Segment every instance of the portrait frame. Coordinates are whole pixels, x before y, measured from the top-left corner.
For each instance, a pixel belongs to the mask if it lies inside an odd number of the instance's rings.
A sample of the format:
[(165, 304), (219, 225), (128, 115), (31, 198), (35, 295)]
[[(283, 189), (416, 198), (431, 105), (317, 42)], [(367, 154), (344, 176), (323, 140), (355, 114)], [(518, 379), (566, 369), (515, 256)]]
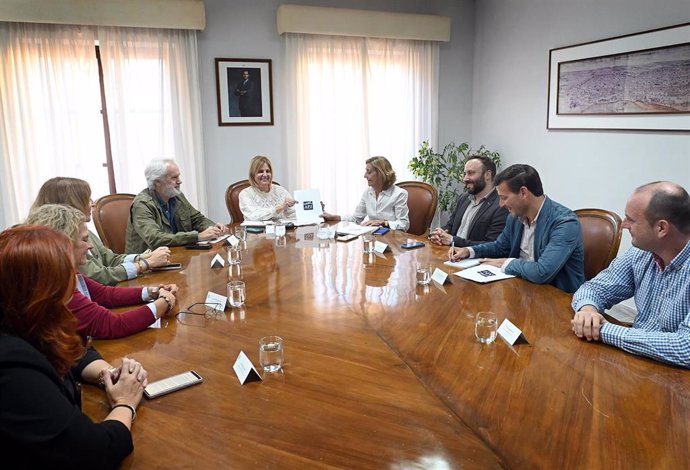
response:
[[(561, 129), (565, 130), (584, 129), (688, 132), (690, 128), (690, 111), (686, 112), (687, 103), (682, 105), (681, 111), (664, 112), (656, 110), (652, 112), (627, 110), (622, 112), (616, 112), (613, 106), (605, 112), (591, 112), (571, 113), (559, 112), (559, 99), (563, 110), (563, 103), (572, 97), (558, 95), (567, 93), (568, 88), (558, 81), (565, 76), (561, 69), (564, 64), (582, 64), (582, 69), (590, 68), (589, 73), (597, 66), (606, 67), (611, 70), (611, 63), (619, 64), (622, 56), (624, 64), (629, 58), (645, 57), (645, 60), (652, 60), (657, 55), (685, 49), (690, 46), (690, 22), (677, 25), (559, 48), (549, 49), (549, 61), (546, 129)], [(644, 86), (645, 81), (641, 80), (635, 86), (636, 96), (651, 97), (655, 95), (655, 88)], [(596, 78), (606, 85), (606, 80), (616, 80), (615, 73), (608, 76), (603, 72)], [(690, 98), (690, 89), (686, 90), (684, 84), (679, 90)], [(572, 90), (581, 93), (588, 93), (581, 87), (572, 86)], [(649, 101), (643, 100), (642, 105), (650, 106)], [(624, 66), (633, 69), (634, 65)], [(616, 73), (621, 69), (617, 66)]]
[(218, 122), (218, 126), (274, 125), (272, 90), (272, 59), (216, 58), (215, 63)]

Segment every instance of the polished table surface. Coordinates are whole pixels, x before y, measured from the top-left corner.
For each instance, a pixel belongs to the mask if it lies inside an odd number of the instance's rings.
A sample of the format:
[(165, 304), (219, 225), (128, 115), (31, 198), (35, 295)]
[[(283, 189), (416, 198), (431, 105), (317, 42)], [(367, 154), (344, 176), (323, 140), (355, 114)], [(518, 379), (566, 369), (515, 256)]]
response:
[[(606, 345), (578, 340), (570, 331), (570, 296), (550, 286), (535, 286), (517, 278), (480, 286), (452, 275), (449, 284), (420, 287), (415, 285), (415, 263), (421, 260), (442, 268), (446, 249), (432, 246), (406, 252), (399, 247), (410, 236), (392, 231), (381, 239), (392, 248), (383, 255), (362, 255), (362, 242), (296, 241), (297, 232), (288, 232), (286, 247), (261, 235), (249, 235), (240, 272), (210, 268), (211, 257), (226, 250), (219, 245), (208, 251), (173, 250), (173, 260), (184, 264), (180, 272), (155, 273), (128, 283), (134, 285), (175, 281), (180, 287), (178, 307), (164, 319), (162, 329), (150, 329), (125, 339), (93, 342), (107, 360), (127, 355), (144, 363), (151, 381), (194, 368), (205, 379), (203, 384), (140, 404), (133, 430), (135, 450), (121, 468), (438, 468), (690, 468), (688, 421), (690, 417), (690, 378), (687, 371), (631, 355)], [(258, 338), (276, 334), (285, 339), (284, 372), (264, 375), (264, 381), (240, 385), (231, 367), (242, 349), (258, 368)], [(174, 315), (205, 298), (208, 291), (224, 294), (229, 276), (247, 282), (247, 306), (211, 316)], [(522, 328), (529, 342), (511, 347), (500, 339), (488, 346), (474, 339), (474, 315), (483, 310), (493, 311)], [(84, 410), (96, 420), (108, 414), (105, 395), (93, 387), (84, 387)]]

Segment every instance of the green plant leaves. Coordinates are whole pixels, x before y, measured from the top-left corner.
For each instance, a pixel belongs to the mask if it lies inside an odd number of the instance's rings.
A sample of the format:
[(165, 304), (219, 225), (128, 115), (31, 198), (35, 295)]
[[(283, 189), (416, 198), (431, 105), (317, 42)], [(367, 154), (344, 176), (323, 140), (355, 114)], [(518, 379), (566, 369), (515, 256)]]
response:
[(459, 194), (458, 185), (461, 185), (464, 178), (464, 165), (469, 156), (481, 155), (490, 158), (499, 167), (501, 162), (499, 152), (488, 151), (483, 144), (476, 150), (472, 149), (468, 143), (464, 142), (458, 145), (453, 142), (446, 145), (441, 153), (436, 153), (427, 141), (423, 141), (420, 146), (418, 154), (410, 160), (408, 167), (417, 178), (436, 187), (439, 192), (439, 208), (443, 213), (451, 209)]

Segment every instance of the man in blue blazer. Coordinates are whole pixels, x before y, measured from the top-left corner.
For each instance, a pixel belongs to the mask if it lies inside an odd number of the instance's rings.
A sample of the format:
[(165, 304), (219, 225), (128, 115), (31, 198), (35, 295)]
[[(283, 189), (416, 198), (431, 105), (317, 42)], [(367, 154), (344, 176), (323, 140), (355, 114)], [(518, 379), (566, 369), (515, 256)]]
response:
[(439, 245), (453, 245), (457, 247), (471, 246), (494, 240), (500, 235), (505, 226), (508, 211), (499, 205), (499, 200), (494, 185), (494, 179), (496, 175), (496, 165), (491, 159), (485, 156), (478, 155), (469, 157), (464, 166), (465, 173), (464, 182), (466, 192), (459, 197), (453, 215), (445, 225), (432, 231), (429, 238), (432, 243)]
[(510, 166), (497, 175), (495, 180), (500, 205), (508, 209), (509, 213), (505, 228), (497, 240), (467, 248), (456, 248), (451, 255), (453, 260), (468, 258), (481, 258), (481, 262), (501, 268), (507, 274), (516, 275), (534, 283), (541, 284), (549, 283), (560, 289), (570, 293), (575, 292), (585, 280), (584, 273), (584, 252), (582, 235), (578, 218), (572, 211), (545, 196), (540, 178), (536, 170), (532, 166), (519, 164)]

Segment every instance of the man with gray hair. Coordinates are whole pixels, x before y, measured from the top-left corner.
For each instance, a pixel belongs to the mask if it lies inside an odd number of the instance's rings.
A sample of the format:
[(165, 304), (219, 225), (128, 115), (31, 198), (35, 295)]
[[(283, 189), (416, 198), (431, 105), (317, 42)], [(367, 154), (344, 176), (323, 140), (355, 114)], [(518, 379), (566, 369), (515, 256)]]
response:
[[(637, 188), (626, 204), (623, 227), (629, 230), (633, 247), (614, 260), (609, 267), (581, 286), (574, 295), (572, 303), (575, 314), (571, 322), (574, 333), (581, 338), (607, 343), (629, 352), (690, 369), (690, 196), (684, 188), (672, 182), (655, 182)], [(637, 315), (631, 328), (607, 322), (601, 312), (630, 297), (634, 297)]]
[(221, 224), (213, 222), (192, 206), (180, 190), (181, 182), (179, 165), (173, 159), (154, 159), (146, 166), (145, 173), (148, 186), (136, 196), (131, 207), (126, 236), (126, 252), (142, 252), (147, 249), (154, 249), (160, 246), (180, 246), (213, 239), (225, 233), (227, 229)]

